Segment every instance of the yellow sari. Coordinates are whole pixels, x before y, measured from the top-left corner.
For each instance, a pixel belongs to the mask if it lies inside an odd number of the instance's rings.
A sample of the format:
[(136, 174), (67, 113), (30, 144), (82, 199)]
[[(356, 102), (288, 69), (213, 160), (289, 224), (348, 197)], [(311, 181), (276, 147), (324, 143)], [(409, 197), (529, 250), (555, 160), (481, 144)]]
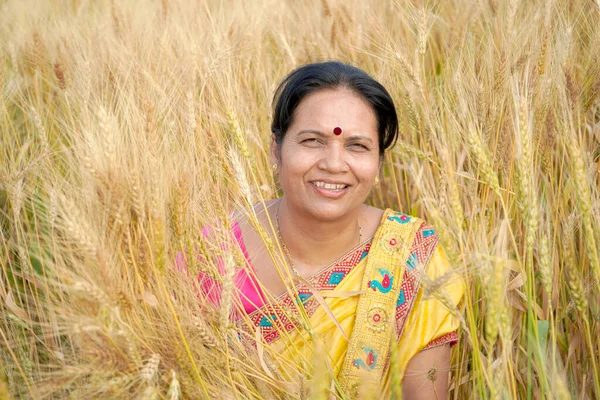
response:
[[(294, 380), (298, 365), (308, 365), (315, 360), (314, 338), (327, 345), (320, 350), (327, 360), (332, 375), (339, 380), (338, 390), (346, 395), (354, 396), (356, 389), (356, 379), (373, 370), (373, 382), (383, 388), (391, 372), (388, 368), (391, 346), (396, 346), (397, 360), (395, 374), (402, 378), (411, 358), (422, 350), (457, 341), (458, 320), (437, 297), (425, 298), (421, 282), (424, 274), (435, 283), (444, 282), (442, 288), (456, 306), (460, 302), (464, 289), (461, 279), (452, 273), (452, 269), (433, 229), (421, 220), (387, 209), (372, 240), (362, 243), (306, 281), (296, 285), (293, 292), (284, 294), (238, 321), (241, 337), (254, 340), (262, 336), (263, 343), (273, 347), (281, 357), (279, 368), (283, 380)], [(385, 265), (385, 260), (390, 260), (403, 243), (406, 253), (395, 257), (403, 260), (401, 265)], [(365, 306), (358, 303), (366, 296), (372, 296), (372, 301)], [(384, 299), (387, 294), (395, 295), (391, 302)], [(379, 342), (380, 346), (370, 346), (369, 341)], [(412, 230), (403, 232), (411, 223)], [(356, 325), (358, 312), (360, 325)]]

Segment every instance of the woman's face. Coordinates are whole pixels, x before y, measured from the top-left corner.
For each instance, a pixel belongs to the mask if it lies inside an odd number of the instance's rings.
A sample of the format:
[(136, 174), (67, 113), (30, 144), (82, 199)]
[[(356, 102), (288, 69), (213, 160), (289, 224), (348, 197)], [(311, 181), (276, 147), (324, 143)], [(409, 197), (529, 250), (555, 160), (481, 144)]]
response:
[[(355, 93), (345, 88), (322, 90), (312, 93), (304, 98), (295, 110), (293, 121), (280, 145), (279, 154), (275, 140), (271, 144), (272, 159), (279, 164), (279, 180), (288, 204), (294, 211), (319, 220), (329, 221), (337, 219), (356, 211), (365, 200), (374, 184), (380, 165), (380, 158), (376, 116), (370, 105)], [(334, 134), (335, 127), (342, 128), (342, 133), (338, 135)]]

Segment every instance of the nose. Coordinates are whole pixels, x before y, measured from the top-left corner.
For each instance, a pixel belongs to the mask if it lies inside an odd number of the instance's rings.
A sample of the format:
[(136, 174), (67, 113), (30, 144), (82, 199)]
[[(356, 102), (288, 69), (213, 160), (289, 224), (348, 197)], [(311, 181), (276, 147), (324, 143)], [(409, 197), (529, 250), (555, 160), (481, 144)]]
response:
[(336, 144), (332, 144), (326, 147), (328, 148), (323, 152), (323, 156), (320, 161), (319, 167), (331, 173), (341, 173), (347, 171), (347, 166), (346, 153), (343, 145)]

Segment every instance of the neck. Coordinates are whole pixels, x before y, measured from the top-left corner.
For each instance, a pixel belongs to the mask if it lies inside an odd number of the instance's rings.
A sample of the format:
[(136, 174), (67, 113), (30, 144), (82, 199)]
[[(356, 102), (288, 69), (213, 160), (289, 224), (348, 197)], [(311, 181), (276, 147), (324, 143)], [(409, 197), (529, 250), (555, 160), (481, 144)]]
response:
[(301, 275), (309, 275), (339, 258), (352, 248), (359, 244), (359, 231), (358, 220), (360, 212), (360, 208), (355, 212), (334, 221), (326, 221), (318, 220), (297, 212), (290, 208), (284, 196), (278, 206), (279, 220), (281, 235), (297, 269)]

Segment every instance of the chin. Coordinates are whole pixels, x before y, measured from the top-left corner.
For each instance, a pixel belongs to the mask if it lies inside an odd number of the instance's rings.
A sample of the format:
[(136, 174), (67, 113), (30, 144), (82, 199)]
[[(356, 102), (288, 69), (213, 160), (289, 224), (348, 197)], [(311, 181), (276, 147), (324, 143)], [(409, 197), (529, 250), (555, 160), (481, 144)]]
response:
[(309, 187), (307, 192), (292, 191), (287, 196), (289, 202), (297, 211), (316, 220), (327, 222), (335, 221), (357, 210), (364, 201), (358, 201), (360, 196), (355, 193), (352, 187), (342, 198), (336, 199), (329, 199), (321, 196), (313, 191), (313, 187)]
[(323, 202), (313, 202), (312, 207), (306, 210), (306, 211), (316, 219), (324, 221), (334, 221), (354, 211), (354, 207), (344, 204), (345, 205), (337, 204), (327, 204)]

